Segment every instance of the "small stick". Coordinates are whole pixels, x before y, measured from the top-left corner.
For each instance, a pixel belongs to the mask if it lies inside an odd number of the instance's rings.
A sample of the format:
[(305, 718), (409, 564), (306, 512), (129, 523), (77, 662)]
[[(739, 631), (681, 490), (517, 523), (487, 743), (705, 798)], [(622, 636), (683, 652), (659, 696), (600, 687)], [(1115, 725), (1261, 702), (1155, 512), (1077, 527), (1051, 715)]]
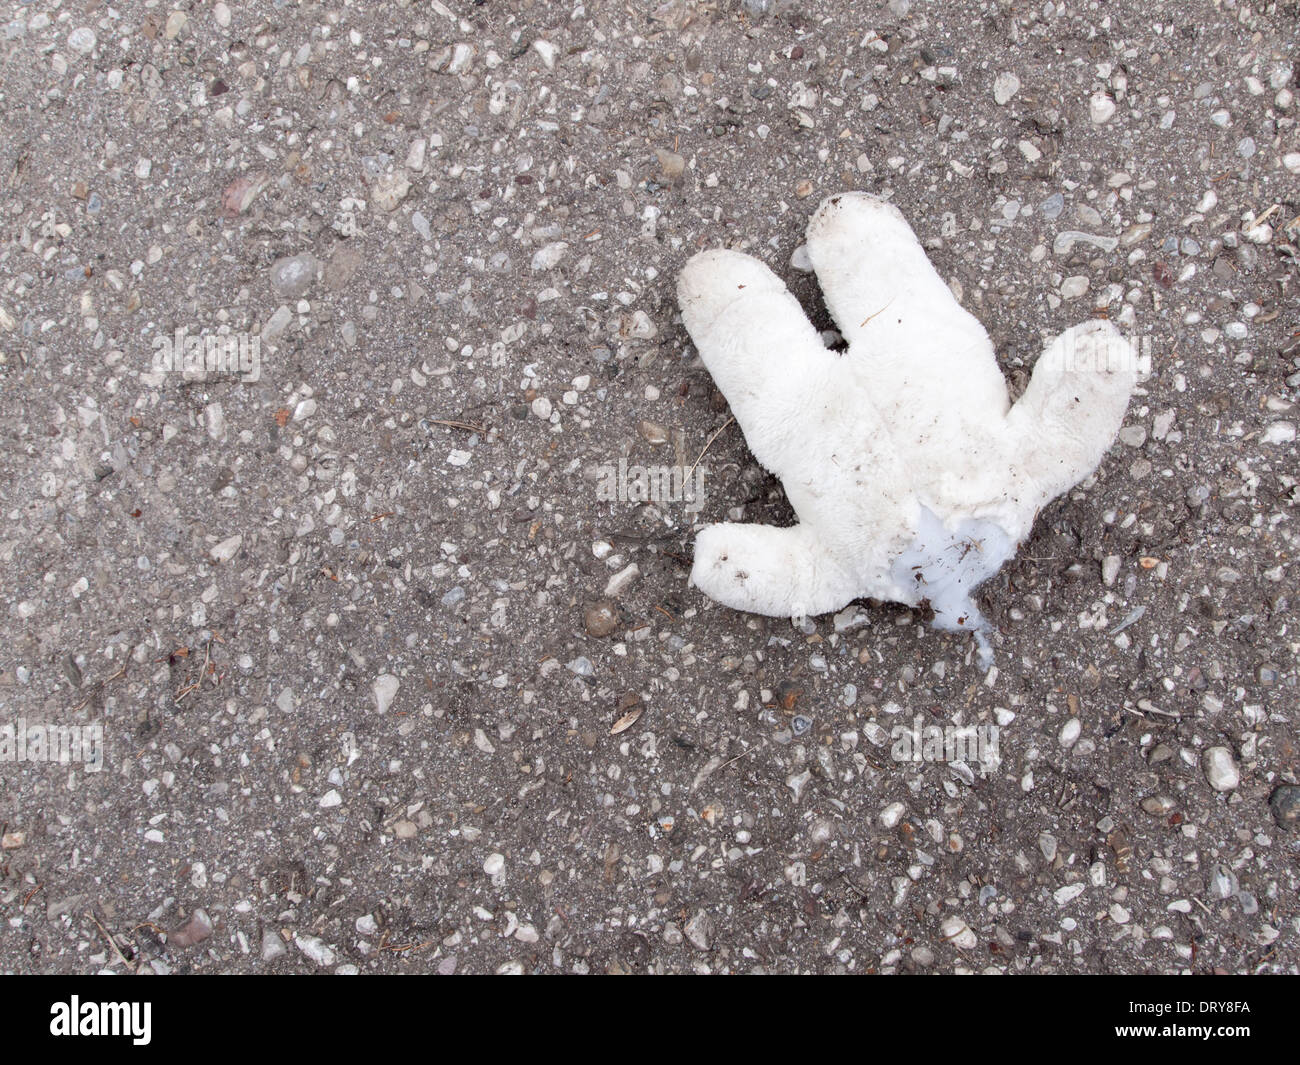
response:
[(720, 433), (735, 421), (734, 416), (729, 416), (726, 422), (710, 436), (704, 447), (695, 461), (686, 473), (683, 479), (688, 480), (693, 474), (694, 470), (702, 460), (709, 448)]
[(884, 307), (870, 315), (860, 324), (860, 328), (865, 326), (870, 321), (882, 313), (892, 304), (893, 300), (891, 297)]
[(96, 925), (104, 936), (122, 964), (129, 966), (130, 964), (118, 947), (113, 938), (91, 911), (87, 911), (87, 914)]
[(759, 749), (761, 745), (757, 744), (734, 758), (720, 765), (713, 773), (718, 773), (748, 755), (752, 754)]
[(1274, 213), (1280, 210), (1280, 204), (1275, 203), (1260, 215), (1256, 217), (1246, 231), (1249, 232), (1263, 224), (1265, 220)]
[(438, 419), (426, 419), (430, 424), (434, 424), (476, 432), (486, 432), (485, 427), (471, 423), (463, 422), (454, 420)]

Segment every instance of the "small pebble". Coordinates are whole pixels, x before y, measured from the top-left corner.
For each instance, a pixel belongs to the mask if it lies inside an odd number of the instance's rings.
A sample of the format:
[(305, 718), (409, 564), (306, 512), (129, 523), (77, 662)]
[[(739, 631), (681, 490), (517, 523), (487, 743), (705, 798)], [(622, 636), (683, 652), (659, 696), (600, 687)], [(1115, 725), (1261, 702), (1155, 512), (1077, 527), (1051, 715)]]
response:
[(1088, 291), (1090, 284), (1089, 278), (1084, 275), (1075, 275), (1065, 279), (1060, 288), (1060, 293), (1063, 299), (1070, 300), (1076, 299), (1082, 296)]
[(974, 949), (978, 944), (978, 938), (972, 929), (959, 917), (954, 915), (945, 918), (941, 924), (941, 932), (943, 939), (951, 943), (959, 949), (966, 950)]
[(640, 433), (646, 441), (654, 445), (660, 445), (668, 442), (668, 429), (661, 424), (647, 420), (641, 420), (638, 427)]
[(1269, 803), (1270, 811), (1278, 826), (1287, 829), (1294, 828), (1300, 815), (1300, 785), (1285, 784), (1277, 787), (1270, 796)]
[(1106, 93), (1099, 92), (1090, 97), (1089, 108), (1090, 120), (1095, 124), (1100, 125), (1109, 121), (1115, 113), (1116, 109), (1115, 101)]
[(569, 246), (566, 242), (561, 241), (547, 244), (533, 254), (530, 265), (533, 272), (544, 272), (554, 268), (564, 258)]
[(1053, 255), (1063, 255), (1068, 253), (1076, 243), (1085, 243), (1096, 247), (1105, 252), (1112, 252), (1119, 244), (1118, 238), (1099, 236), (1075, 230), (1062, 231), (1055, 237), (1053, 243)]
[(1046, 832), (1041, 832), (1038, 837), (1039, 848), (1045, 860), (1050, 863), (1055, 860), (1058, 850), (1058, 842), (1055, 836)]
[(378, 713), (383, 714), (388, 711), (400, 687), (400, 680), (392, 674), (382, 674), (376, 678), (372, 684), (372, 690)]
[(1214, 790), (1224, 792), (1236, 789), (1240, 783), (1240, 772), (1231, 751), (1225, 747), (1217, 746), (1206, 750), (1202, 757), (1202, 768), (1209, 783)]
[(1014, 72), (1002, 72), (997, 75), (994, 82), (993, 91), (995, 103), (1001, 106), (1006, 105), (1018, 92), (1021, 87), (1021, 81)]
[(586, 630), (592, 637), (602, 638), (610, 635), (617, 629), (619, 622), (616, 608), (613, 603), (607, 600), (601, 600), (588, 606), (584, 615), (584, 622)]
[(212, 935), (213, 925), (206, 911), (201, 908), (196, 908), (184, 925), (168, 936), (168, 945), (184, 948), (194, 946), (205, 941)]
[(68, 46), (74, 51), (84, 55), (92, 52), (98, 42), (95, 33), (88, 27), (78, 27), (71, 32), (67, 40)]
[(374, 184), (371, 191), (372, 196), (377, 206), (382, 210), (388, 212), (395, 211), (409, 191), (411, 184), (404, 171), (398, 170), (380, 177)]
[(640, 574), (639, 565), (632, 563), (610, 578), (605, 587), (604, 594), (607, 598), (616, 598), (629, 588), (636, 581)]
[(302, 954), (318, 966), (331, 966), (335, 964), (337, 953), (318, 937), (296, 934), (293, 941)]
[(685, 925), (682, 930), (686, 938), (693, 946), (702, 951), (706, 951), (710, 949), (713, 932), (713, 922), (709, 915), (703, 910), (698, 910), (695, 914)]
[(287, 949), (284, 943), (276, 933), (268, 929), (263, 933), (261, 945), (261, 957), (264, 962), (272, 962), (286, 954)]
[(662, 176), (669, 182), (676, 182), (683, 174), (687, 163), (683, 156), (675, 152), (660, 148), (655, 150)]

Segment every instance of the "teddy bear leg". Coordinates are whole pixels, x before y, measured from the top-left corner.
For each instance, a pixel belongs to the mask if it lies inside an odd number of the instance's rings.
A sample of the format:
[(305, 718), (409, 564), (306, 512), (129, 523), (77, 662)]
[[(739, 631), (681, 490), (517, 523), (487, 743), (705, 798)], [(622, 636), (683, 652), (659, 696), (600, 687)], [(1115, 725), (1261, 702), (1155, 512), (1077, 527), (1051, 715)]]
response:
[(944, 280), (939, 276), (903, 215), (892, 205), (870, 194), (850, 192), (826, 198), (807, 225), (808, 254), (817, 273), (827, 306), (848, 343), (887, 351), (912, 342), (916, 334), (926, 338), (926, 346), (988, 348), (987, 336), (977, 321), (957, 303)]
[(691, 582), (714, 600), (738, 610), (778, 617), (805, 617), (839, 609), (859, 594), (852, 576), (821, 546), (812, 530), (802, 525), (785, 528), (751, 524), (723, 523), (708, 526), (697, 535)]
[(795, 467), (806, 436), (806, 423), (833, 389), (831, 383), (839, 356), (828, 351), (798, 303), (775, 274), (758, 260), (737, 252), (719, 249), (694, 255), (679, 276), (678, 295), (684, 323), (716, 385), (726, 397), (755, 457), (769, 470), (781, 476)]
[(843, 193), (826, 199), (808, 224), (808, 253), (818, 276), (827, 306), (856, 358), (862, 358), (875, 381), (873, 395), (898, 398), (905, 406), (930, 405), (967, 411), (978, 417), (1002, 417), (1008, 404), (1006, 388), (988, 336), (981, 324), (960, 305), (934, 267), (902, 214), (891, 204), (865, 193)]
[(1027, 389), (1006, 418), (1009, 460), (1022, 504), (1031, 504), (1036, 510), (1095, 471), (1120, 429), (1138, 371), (1136, 351), (1109, 321), (1093, 320), (1066, 330), (1049, 345), (1034, 367)]

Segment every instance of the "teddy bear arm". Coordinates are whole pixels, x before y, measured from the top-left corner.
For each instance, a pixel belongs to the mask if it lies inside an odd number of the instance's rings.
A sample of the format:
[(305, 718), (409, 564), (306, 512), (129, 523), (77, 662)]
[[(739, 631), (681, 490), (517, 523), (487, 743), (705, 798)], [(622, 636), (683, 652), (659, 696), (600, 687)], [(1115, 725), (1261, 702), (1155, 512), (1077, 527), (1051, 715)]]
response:
[(1007, 410), (1006, 388), (988, 335), (977, 319), (963, 308), (933, 266), (907, 221), (891, 204), (865, 193), (842, 193), (824, 201), (808, 225), (808, 250), (828, 307), (855, 358), (876, 381), (871, 395), (886, 406), (902, 384), (914, 391), (922, 385), (935, 405), (957, 404), (1001, 417)]
[(1006, 417), (1009, 457), (1016, 489), (1023, 504), (1033, 512), (1095, 471), (1120, 429), (1136, 378), (1135, 354), (1131, 346), (1109, 322), (1093, 321), (1066, 330), (1047, 347), (1035, 366), (1028, 388)]
[(678, 292), (683, 321), (715, 383), (726, 398), (754, 456), (768, 470), (784, 478), (798, 470), (804, 458), (807, 424), (816, 423), (828, 397), (843, 391), (835, 384), (845, 373), (838, 356), (827, 350), (795, 298), (769, 268), (751, 257), (727, 249), (698, 253), (688, 262), (679, 279)]
[(785, 528), (752, 524), (725, 523), (708, 526), (697, 535), (691, 582), (711, 598), (731, 608), (776, 617), (804, 617), (840, 609), (860, 593), (851, 574), (825, 547), (814, 530), (803, 524)]

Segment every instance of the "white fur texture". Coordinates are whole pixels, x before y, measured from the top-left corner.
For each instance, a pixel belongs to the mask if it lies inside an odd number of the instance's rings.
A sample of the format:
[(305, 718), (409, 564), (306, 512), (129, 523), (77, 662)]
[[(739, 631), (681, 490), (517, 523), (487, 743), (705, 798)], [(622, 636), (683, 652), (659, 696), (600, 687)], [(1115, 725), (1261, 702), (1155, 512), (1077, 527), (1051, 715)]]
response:
[(808, 226), (808, 251), (831, 313), (850, 348), (845, 354), (828, 351), (789, 290), (764, 264), (742, 253), (716, 249), (695, 255), (681, 272), (677, 291), (684, 323), (759, 462), (782, 480), (799, 523), (786, 529), (750, 524), (710, 524), (697, 537), (691, 582), (720, 604), (755, 613), (796, 617), (835, 611), (859, 596), (933, 606), (937, 627), (980, 630), (984, 624), (970, 596), (1012, 554), (1044, 505), (1094, 471), (1120, 428), (1135, 379), (1133, 351), (1109, 322), (1091, 320), (1054, 339), (1039, 359), (1026, 392), (1013, 408), (985, 329), (953, 297), (897, 208), (866, 193), (846, 193), (824, 200)]

